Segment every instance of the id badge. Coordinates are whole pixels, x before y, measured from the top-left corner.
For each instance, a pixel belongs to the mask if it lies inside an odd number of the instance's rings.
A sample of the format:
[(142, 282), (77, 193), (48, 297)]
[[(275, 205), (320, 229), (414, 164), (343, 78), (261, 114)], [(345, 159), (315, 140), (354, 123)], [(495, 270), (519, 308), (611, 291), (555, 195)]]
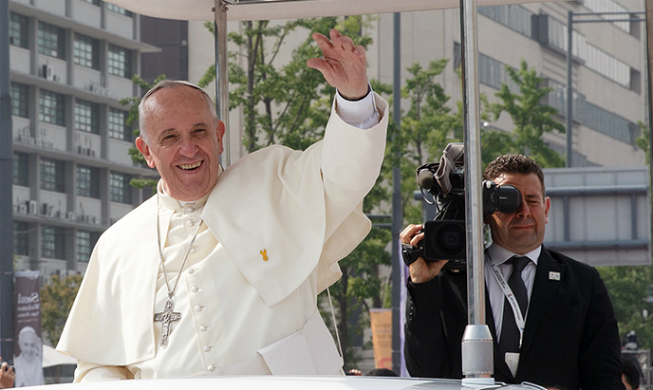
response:
[(514, 378), (516, 376), (517, 369), (518, 367), (520, 354), (518, 353), (506, 352), (505, 355), (505, 361), (509, 368)]

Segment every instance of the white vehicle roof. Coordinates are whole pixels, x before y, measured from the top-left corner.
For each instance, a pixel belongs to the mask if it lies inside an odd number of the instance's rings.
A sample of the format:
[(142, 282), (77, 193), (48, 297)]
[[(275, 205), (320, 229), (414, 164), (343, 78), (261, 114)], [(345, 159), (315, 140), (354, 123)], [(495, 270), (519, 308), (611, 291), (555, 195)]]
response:
[[(227, 14), (227, 20), (262, 20), (336, 16), (402, 12), (419, 11), (433, 9), (456, 8), (460, 7), (460, 0), (302, 0), (225, 0), (230, 4)], [(215, 4), (213, 0), (105, 0), (136, 13), (154, 17), (170, 19), (214, 21), (214, 14), (212, 10)], [(478, 0), (478, 6), (497, 5), (548, 1), (552, 0)]]
[(181, 379), (136, 380), (99, 382), (75, 384), (62, 384), (31, 387), (35, 390), (41, 389), (50, 390), (137, 390), (213, 390), (217, 389), (224, 390), (349, 390), (459, 390), (469, 389), (542, 390), (545, 388), (533, 384), (509, 385), (498, 383), (494, 386), (464, 387), (461, 380), (407, 378), (372, 376), (346, 376), (341, 377), (329, 376), (294, 376), (290, 377), (276, 376), (235, 376), (233, 377), (200, 377)]

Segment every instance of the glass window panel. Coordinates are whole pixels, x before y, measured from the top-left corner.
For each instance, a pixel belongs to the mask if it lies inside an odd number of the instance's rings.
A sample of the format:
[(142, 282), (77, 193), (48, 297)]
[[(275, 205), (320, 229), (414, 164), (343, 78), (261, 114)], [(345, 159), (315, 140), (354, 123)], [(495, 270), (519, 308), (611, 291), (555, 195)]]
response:
[(28, 156), (26, 153), (14, 152), (13, 155), (13, 185), (28, 186)]
[(81, 231), (77, 231), (76, 237), (77, 245), (76, 243), (77, 248), (76, 259), (79, 262), (88, 262), (93, 249), (96, 243), (98, 238), (98, 234), (93, 232), (83, 231), (79, 230)]
[(39, 97), (39, 121), (54, 124), (61, 126), (65, 126), (65, 99), (64, 95), (59, 94), (41, 89)]
[(75, 104), (74, 117), (75, 129), (92, 133), (99, 134), (99, 107), (97, 104), (81, 100), (76, 100)]
[(62, 59), (65, 58), (65, 54), (64, 50), (65, 44), (65, 34), (63, 29), (43, 22), (39, 22), (38, 39), (38, 49), (40, 54)]
[(74, 60), (75, 64), (95, 69), (99, 69), (99, 40), (79, 34), (75, 34), (74, 47), (73, 46)]
[(24, 48), (28, 48), (28, 20), (25, 16), (11, 12), (10, 11), (9, 30), (10, 44), (16, 46)]
[(127, 16), (132, 17), (133, 13), (132, 12), (125, 9), (116, 5), (109, 3), (106, 4), (106, 9), (113, 12)]
[(27, 118), (28, 116), (28, 85), (12, 82), (10, 88), (12, 115)]
[(76, 177), (77, 195), (95, 198), (99, 198), (99, 170), (93, 167), (78, 165), (76, 168)]
[(132, 135), (131, 128), (127, 124), (128, 113), (122, 110), (111, 108), (109, 112), (108, 123), (108, 128), (109, 136), (113, 138), (129, 141), (131, 141)]
[(131, 51), (127, 49), (120, 47), (116, 45), (110, 44), (107, 57), (108, 57), (107, 68), (108, 73), (114, 75), (125, 78), (131, 78)]
[(59, 227), (45, 226), (41, 229), (41, 236), (42, 244), (41, 248), (42, 252), (42, 257), (60, 259), (65, 259), (65, 230)]
[(110, 198), (112, 202), (117, 202), (121, 203), (130, 204), (131, 202), (131, 188), (130, 184), (131, 178), (129, 175), (124, 174), (115, 172), (110, 172)]
[(29, 231), (29, 226), (27, 222), (19, 221), (13, 221), (13, 228), (14, 250), (14, 254), (19, 255), (28, 255), (29, 245), (28, 235)]
[(65, 192), (65, 180), (64, 165), (63, 161), (42, 158), (40, 166), (40, 189), (59, 192)]

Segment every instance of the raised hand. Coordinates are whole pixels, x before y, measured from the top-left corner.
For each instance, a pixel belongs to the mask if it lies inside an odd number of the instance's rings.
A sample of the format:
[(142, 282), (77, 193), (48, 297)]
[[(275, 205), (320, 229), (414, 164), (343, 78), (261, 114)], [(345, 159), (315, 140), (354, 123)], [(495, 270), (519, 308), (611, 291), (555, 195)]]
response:
[(366, 60), (364, 48), (361, 46), (354, 46), (353, 40), (349, 37), (342, 35), (338, 30), (332, 29), (329, 34), (330, 39), (319, 33), (315, 33), (311, 36), (316, 42), (322, 51), (324, 59), (314, 58), (308, 60), (307, 65), (311, 68), (319, 70), (330, 85), (338, 89), (339, 93), (345, 98), (349, 100), (357, 100), (365, 96), (368, 92), (368, 80), (366, 72)]

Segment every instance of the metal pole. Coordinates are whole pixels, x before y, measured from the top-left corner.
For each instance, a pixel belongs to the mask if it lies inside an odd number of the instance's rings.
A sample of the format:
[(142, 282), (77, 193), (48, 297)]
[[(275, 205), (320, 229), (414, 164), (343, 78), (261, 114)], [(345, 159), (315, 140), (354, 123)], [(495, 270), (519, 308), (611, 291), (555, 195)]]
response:
[[(392, 278), (392, 369), (397, 373), (401, 373), (401, 323), (400, 319), (401, 311), (401, 291), (404, 287), (402, 272), (404, 266), (399, 255), (400, 250), (399, 236), (403, 223), (403, 218), (401, 194), (401, 177), (400, 164), (401, 152), (395, 154), (396, 163), (393, 167), (392, 225), (392, 261), (393, 267)], [(396, 125), (398, 134), (401, 128), (401, 13), (394, 13), (394, 38), (393, 49), (394, 53), (393, 76), (393, 119)]]
[(572, 137), (573, 121), (572, 123), (573, 115), (573, 98), (572, 75), (572, 46), (573, 24), (573, 12), (568, 10), (567, 35), (567, 83), (566, 116), (566, 167), (568, 168), (572, 167)]
[(227, 29), (227, 5), (221, 0), (214, 0), (215, 36), (215, 67), (216, 77), (215, 81), (216, 87), (216, 105), (218, 116), (224, 124), (226, 129), (223, 141), (224, 151), (221, 157), (221, 163), (226, 167), (231, 165), (232, 158), (230, 145), (231, 141), (229, 122), (229, 103), (228, 66)]
[(461, 36), (463, 60), (464, 107), (465, 111), (464, 120), (465, 194), (466, 212), (468, 293), (468, 322), (462, 342), (463, 385), (467, 383), (493, 384), (493, 350), (492, 337), (485, 320), (484, 241), (482, 231), (483, 226), (482, 209), (480, 123), (480, 108), (478, 74), (477, 0), (461, 0)]
[(9, 56), (10, 52), (9, 39), (9, 0), (0, 0), (0, 169), (3, 173), (0, 177), (0, 238), (0, 290), (0, 341), (1, 356), (12, 365), (13, 363), (13, 284), (13, 230), (12, 190), (13, 180), (12, 171), (13, 161), (12, 138), (13, 133), (10, 91), (10, 65)]
[[(653, 163), (653, 95), (652, 97), (653, 91), (653, 0), (646, 0), (645, 4), (646, 18), (646, 23), (645, 34), (647, 41), (648, 77), (648, 83), (647, 87), (648, 93), (648, 108), (649, 150), (649, 165), (650, 183), (653, 183), (653, 169), (650, 168)], [(649, 217), (653, 218), (653, 207)]]

